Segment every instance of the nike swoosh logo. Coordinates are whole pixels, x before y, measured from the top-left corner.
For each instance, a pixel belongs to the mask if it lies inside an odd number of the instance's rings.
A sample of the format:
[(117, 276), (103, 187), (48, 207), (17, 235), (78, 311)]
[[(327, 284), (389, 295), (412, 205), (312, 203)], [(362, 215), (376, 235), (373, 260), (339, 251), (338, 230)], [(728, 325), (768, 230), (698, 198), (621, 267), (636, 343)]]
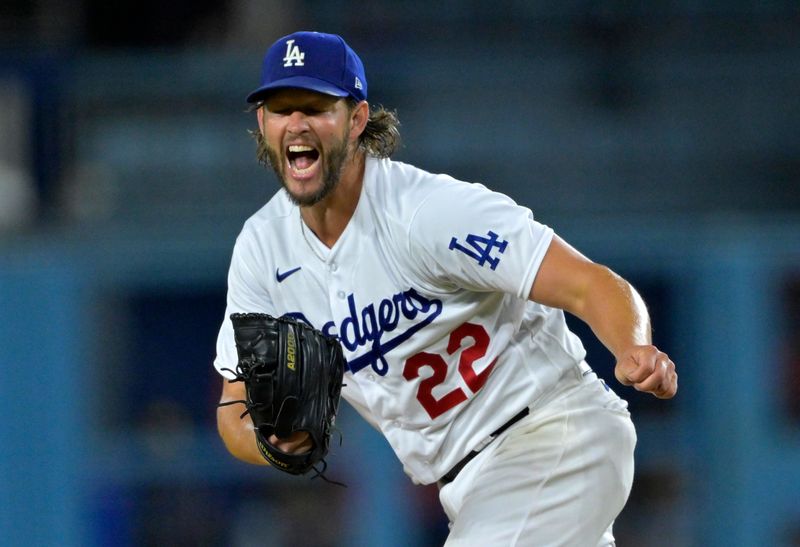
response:
[(283, 273), (280, 273), (279, 269), (276, 269), (276, 280), (280, 283), (282, 282), (287, 278), (298, 271), (301, 270), (301, 267), (297, 267), (295, 268), (287, 271)]

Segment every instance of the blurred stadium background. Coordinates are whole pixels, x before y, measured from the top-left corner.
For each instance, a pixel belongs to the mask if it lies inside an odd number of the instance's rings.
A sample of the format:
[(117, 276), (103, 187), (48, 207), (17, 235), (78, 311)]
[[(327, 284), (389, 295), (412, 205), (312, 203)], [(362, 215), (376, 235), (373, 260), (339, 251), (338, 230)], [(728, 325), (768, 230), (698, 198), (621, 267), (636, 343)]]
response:
[[(181, 0), (3, 0), (0, 6), (0, 507), (0, 546), (440, 546), (447, 528), (433, 487), (412, 487), (383, 440), (345, 408), (339, 421), (345, 441), (330, 460), (332, 475), (350, 488), (283, 476), (234, 462), (215, 435), (214, 412), (221, 382), (211, 367), (216, 331), (224, 310), (225, 277), (232, 244), (241, 225), (277, 188), (273, 176), (256, 165), (244, 97), (256, 84), (265, 47), (282, 34), (303, 28), (342, 33), (361, 55), (368, 71), (371, 101), (398, 109), (405, 145), (398, 158), (507, 192), (591, 257), (620, 271), (641, 289), (653, 311), (656, 342), (671, 354), (682, 372), (680, 396), (665, 404), (623, 389), (639, 429), (637, 484), (616, 528), (619, 546), (800, 546), (800, 8), (795, 1), (511, 1)], [(577, 324), (588, 345), (592, 365), (611, 380), (611, 357)]]

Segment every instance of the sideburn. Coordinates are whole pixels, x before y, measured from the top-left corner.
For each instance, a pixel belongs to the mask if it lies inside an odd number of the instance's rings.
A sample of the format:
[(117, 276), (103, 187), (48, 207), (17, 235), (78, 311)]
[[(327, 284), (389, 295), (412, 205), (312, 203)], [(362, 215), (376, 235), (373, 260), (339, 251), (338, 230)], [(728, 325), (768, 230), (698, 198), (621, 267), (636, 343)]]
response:
[(262, 133), (258, 130), (252, 130), (251, 134), (255, 140), (257, 145), (256, 156), (258, 163), (266, 167), (272, 167), (274, 170), (277, 163), (277, 159), (270, 156), (270, 150)]

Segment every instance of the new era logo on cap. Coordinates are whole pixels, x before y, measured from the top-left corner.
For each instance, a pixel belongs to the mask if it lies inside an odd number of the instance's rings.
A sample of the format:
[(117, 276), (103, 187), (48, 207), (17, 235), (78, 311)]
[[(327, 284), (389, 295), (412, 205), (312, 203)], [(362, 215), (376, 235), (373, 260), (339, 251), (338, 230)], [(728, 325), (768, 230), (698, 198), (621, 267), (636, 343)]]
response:
[(340, 97), (351, 97), (358, 101), (367, 99), (367, 83), (363, 65), (360, 59), (339, 35), (314, 32), (297, 32), (277, 40), (269, 49), (263, 61), (261, 85), (247, 97), (247, 101), (252, 103), (263, 99), (270, 91), (283, 88), (300, 88)]

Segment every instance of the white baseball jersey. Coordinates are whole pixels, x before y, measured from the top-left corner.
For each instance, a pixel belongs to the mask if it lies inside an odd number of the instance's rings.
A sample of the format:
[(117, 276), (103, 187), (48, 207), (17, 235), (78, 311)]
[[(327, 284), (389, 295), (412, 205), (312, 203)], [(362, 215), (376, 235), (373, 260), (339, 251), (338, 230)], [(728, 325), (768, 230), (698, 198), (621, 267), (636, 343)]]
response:
[(535, 221), (531, 212), (502, 194), (443, 175), (434, 175), (401, 162), (367, 157), (361, 196), (353, 217), (332, 249), (323, 245), (303, 223), (298, 209), (282, 190), (246, 222), (234, 248), (230, 270), (226, 316), (219, 333), (215, 366), (225, 376), (224, 368), (234, 369), (237, 360), (229, 314), (242, 311), (294, 316), (341, 340), (348, 362), (343, 397), (387, 438), (408, 474), (416, 483), (433, 483), (519, 411), (555, 388), (560, 378), (584, 359), (586, 353), (579, 339), (567, 329), (563, 312), (527, 300), (541, 261), (553, 237), (553, 230)]

